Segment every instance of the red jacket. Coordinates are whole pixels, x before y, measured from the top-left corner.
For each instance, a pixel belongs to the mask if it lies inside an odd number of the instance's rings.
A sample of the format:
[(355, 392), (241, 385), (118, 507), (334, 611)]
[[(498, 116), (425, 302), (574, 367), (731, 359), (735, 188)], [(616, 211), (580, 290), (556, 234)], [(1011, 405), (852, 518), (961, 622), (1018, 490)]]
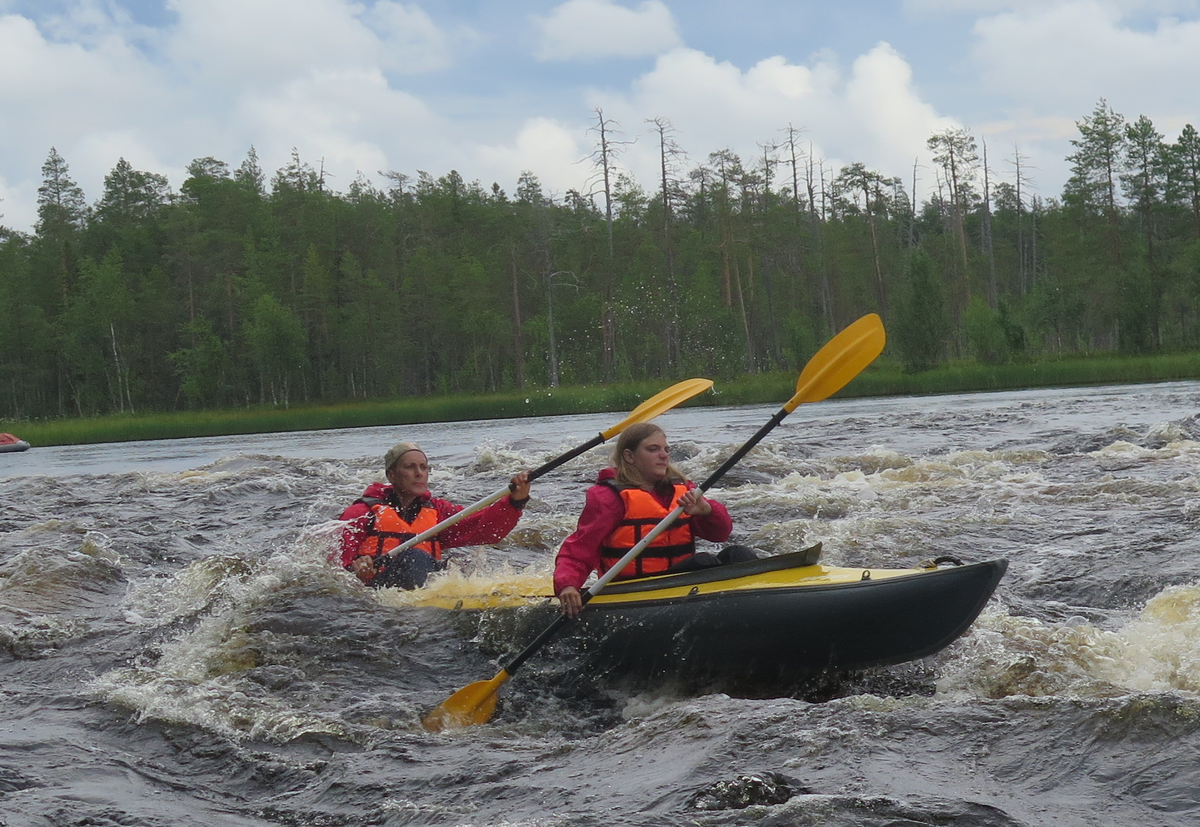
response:
[[(590, 574), (599, 568), (602, 542), (615, 530), (624, 516), (624, 502), (615, 489), (603, 482), (616, 477), (615, 469), (610, 467), (601, 470), (596, 484), (588, 489), (584, 508), (575, 531), (564, 542), (557, 554), (554, 578), (554, 593), (559, 594), (563, 588), (570, 586), (581, 589)], [(724, 542), (732, 532), (732, 521), (726, 508), (719, 502), (709, 499), (712, 509), (710, 515), (691, 517), (692, 534), (697, 538), (715, 542)], [(665, 507), (669, 507), (671, 494), (658, 498)], [(688, 481), (688, 488), (695, 488), (694, 484)]]
[[(505, 496), (493, 504), (447, 528), (437, 535), (442, 549), (495, 543), (507, 536), (516, 525), (521, 515), (521, 508), (514, 504), (510, 496)], [(370, 514), (368, 504), (360, 498), (343, 511), (338, 519), (349, 522), (342, 532), (340, 563), (347, 568), (353, 561), (366, 535)], [(439, 522), (463, 510), (463, 507), (435, 497), (427, 496), (428, 504), (437, 511)], [(386, 500), (392, 492), (392, 485), (383, 483), (372, 483), (362, 494), (363, 499)]]

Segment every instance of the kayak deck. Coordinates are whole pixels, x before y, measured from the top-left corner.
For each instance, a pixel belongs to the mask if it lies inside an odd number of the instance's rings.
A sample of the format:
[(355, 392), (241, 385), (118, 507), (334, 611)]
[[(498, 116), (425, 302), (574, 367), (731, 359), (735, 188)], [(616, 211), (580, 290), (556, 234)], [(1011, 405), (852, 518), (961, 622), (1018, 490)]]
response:
[[(613, 583), (589, 602), (590, 607), (634, 603), (645, 599), (664, 600), (687, 595), (845, 584), (923, 574), (934, 570), (933, 566), (901, 569), (827, 566), (818, 563), (821, 544), (803, 550), (746, 562), (713, 567), (696, 571)], [(467, 611), (534, 606), (554, 599), (550, 580), (527, 575), (488, 582), (486, 590), (481, 590), (479, 581), (442, 577), (436, 578), (424, 589), (397, 595), (393, 602), (405, 605)]]

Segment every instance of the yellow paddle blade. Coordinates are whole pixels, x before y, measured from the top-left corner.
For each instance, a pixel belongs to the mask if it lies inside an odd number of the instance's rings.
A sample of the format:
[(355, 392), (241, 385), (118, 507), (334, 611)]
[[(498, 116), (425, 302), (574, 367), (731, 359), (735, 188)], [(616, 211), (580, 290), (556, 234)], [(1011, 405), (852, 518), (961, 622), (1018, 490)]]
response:
[(798, 379), (796, 394), (783, 407), (790, 414), (799, 404), (823, 400), (843, 387), (856, 376), (882, 352), (886, 341), (885, 330), (878, 314), (867, 314), (844, 329), (828, 342), (811, 358)]
[(714, 383), (709, 379), (695, 378), (680, 382), (660, 392), (639, 405), (623, 420), (600, 434), (607, 440), (620, 433), (632, 424), (648, 421), (658, 415), (711, 388)]
[(493, 715), (497, 702), (499, 689), (509, 678), (508, 672), (503, 669), (491, 680), (472, 683), (456, 692), (422, 719), (422, 724), (427, 731), (439, 732), (449, 728), (459, 728), (487, 723)]

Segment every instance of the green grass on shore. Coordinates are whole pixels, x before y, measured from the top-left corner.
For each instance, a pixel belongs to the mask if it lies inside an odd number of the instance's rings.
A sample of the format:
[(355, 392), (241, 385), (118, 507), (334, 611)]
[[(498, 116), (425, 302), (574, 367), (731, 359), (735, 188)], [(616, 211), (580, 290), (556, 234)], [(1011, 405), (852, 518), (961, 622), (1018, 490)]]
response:
[[(663, 381), (448, 397), (429, 397), (355, 403), (129, 415), (30, 421), (0, 421), (0, 431), (8, 431), (39, 446), (325, 429), (600, 412), (626, 412), (672, 383)], [(1031, 388), (1157, 382), (1200, 378), (1200, 353), (1139, 357), (1090, 357), (994, 366), (965, 362), (948, 364), (920, 374), (906, 374), (899, 365), (883, 361), (870, 366), (837, 395), (841, 397), (924, 395)], [(797, 373), (752, 374), (717, 383), (713, 390), (686, 404), (697, 405), (783, 404), (794, 393)]]

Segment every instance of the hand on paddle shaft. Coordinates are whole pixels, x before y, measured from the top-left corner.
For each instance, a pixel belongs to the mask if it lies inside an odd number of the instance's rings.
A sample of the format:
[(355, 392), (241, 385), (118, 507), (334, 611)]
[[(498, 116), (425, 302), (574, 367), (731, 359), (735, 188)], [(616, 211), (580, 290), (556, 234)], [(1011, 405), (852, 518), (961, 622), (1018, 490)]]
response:
[(655, 395), (639, 405), (622, 421), (583, 444), (526, 473), (523, 494), (516, 477), (507, 485), (492, 494), (454, 514), (428, 529), (410, 538), (386, 554), (396, 556), (476, 513), (511, 493), (518, 500), (529, 497), (529, 483), (610, 439), (635, 423), (648, 421), (658, 415), (711, 388), (713, 383), (710, 379), (694, 378), (677, 383)]
[[(882, 352), (886, 339), (881, 319), (875, 314), (868, 314), (844, 329), (819, 350), (806, 365), (799, 378), (795, 395), (753, 436), (698, 487), (701, 492), (706, 491), (756, 445), (772, 429), (800, 404), (823, 400), (842, 388)], [(561, 613), (541, 634), (489, 681), (476, 682), (459, 690), (428, 714), (422, 722), (427, 730), (438, 731), (451, 726), (464, 726), (486, 723), (494, 713), (499, 689), (528, 658), (550, 639), (568, 618)], [(682, 507), (675, 509), (581, 596), (581, 604), (585, 604), (598, 593), (682, 513)]]

